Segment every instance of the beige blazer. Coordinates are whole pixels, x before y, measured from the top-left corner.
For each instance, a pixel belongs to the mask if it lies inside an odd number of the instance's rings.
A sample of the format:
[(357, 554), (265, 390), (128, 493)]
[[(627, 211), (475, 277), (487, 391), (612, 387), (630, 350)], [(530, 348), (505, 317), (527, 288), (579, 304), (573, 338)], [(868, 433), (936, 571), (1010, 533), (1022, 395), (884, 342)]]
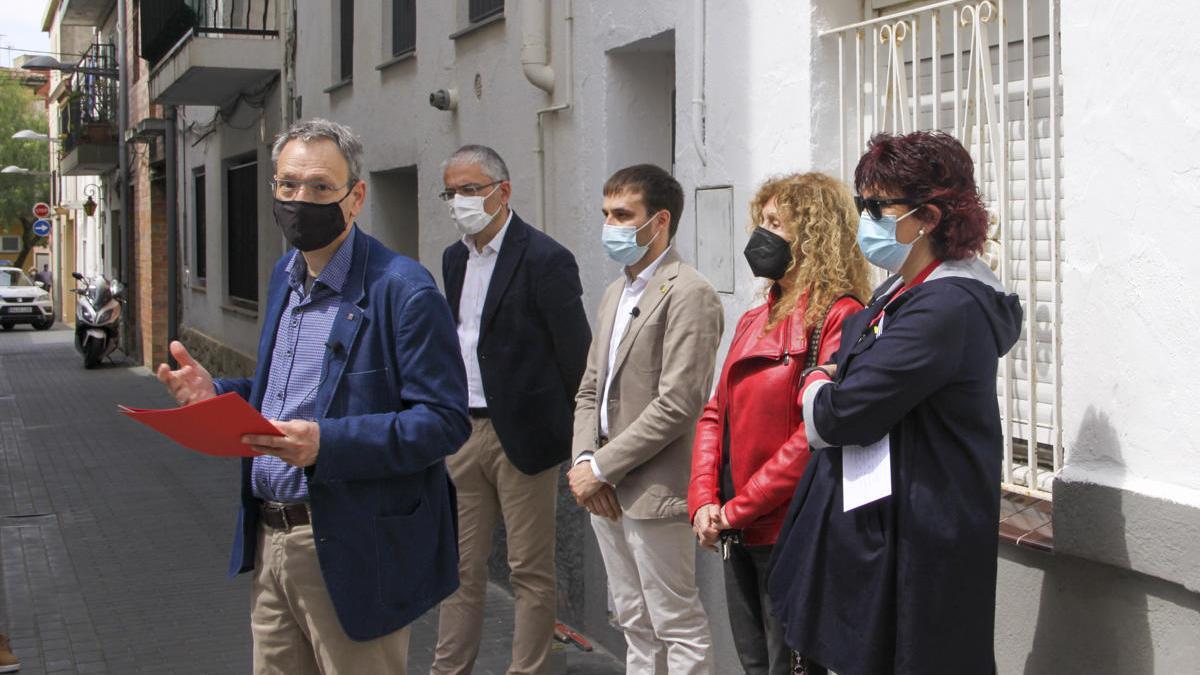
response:
[(599, 402), (607, 378), (609, 345), (625, 280), (624, 274), (608, 287), (600, 304), (586, 369), (577, 395), (574, 423), (573, 458), (591, 450), (606, 480), (614, 484), (623, 515), (637, 519), (686, 517), (692, 446), (696, 423), (711, 392), (716, 355), (723, 329), (723, 310), (715, 289), (694, 268), (684, 263), (672, 248), (657, 268), (638, 304), (638, 309), (618, 347), (608, 405), (609, 439), (605, 447), (599, 447)]

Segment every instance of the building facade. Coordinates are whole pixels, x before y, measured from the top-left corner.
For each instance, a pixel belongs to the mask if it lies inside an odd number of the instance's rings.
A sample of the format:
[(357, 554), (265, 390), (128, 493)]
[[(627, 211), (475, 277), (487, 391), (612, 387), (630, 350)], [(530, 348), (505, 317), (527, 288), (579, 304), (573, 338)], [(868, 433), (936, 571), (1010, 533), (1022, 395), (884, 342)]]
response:
[[(286, 247), (271, 218), (269, 142), (296, 118), (323, 116), (348, 124), (367, 142), (368, 197), (359, 225), (440, 276), (441, 251), (457, 236), (438, 193), (443, 159), (464, 142), (491, 144), (511, 166), (514, 209), (572, 250), (579, 261), (587, 306), (593, 311), (606, 284), (620, 273), (599, 246), (601, 185), (612, 170), (648, 161), (671, 169), (689, 196), (675, 245), (720, 291), (730, 325), (762, 295), (740, 253), (748, 238), (748, 201), (765, 177), (818, 169), (847, 179), (867, 138), (874, 132), (937, 128), (956, 134), (972, 150), (995, 225), (988, 258), (1026, 305), (1026, 334), (1002, 366), (996, 394), (1005, 419), (1005, 495), (997, 607), (997, 657), (1000, 672), (1185, 672), (1200, 659), (1200, 445), (1188, 409), (1200, 377), (1187, 331), (1169, 330), (1198, 284), (1190, 270), (1186, 209), (1200, 204), (1197, 79), (1184, 74), (1200, 54), (1187, 31), (1192, 10), (1181, 0), (1158, 3), (1153, 15), (1072, 0), (926, 2), (813, 0), (798, 2), (467, 0), (444, 2), (321, 0), (128, 3), (140, 15), (140, 51), (150, 75), (148, 101), (165, 105), (178, 150), (165, 168), (175, 172), (176, 247), (149, 234), (149, 268), (174, 249), (179, 263), (179, 332), (210, 362), (229, 372), (251, 368), (269, 269)], [(565, 499), (560, 508), (560, 617), (614, 651), (622, 651), (620, 636), (607, 625), (603, 567), (582, 513)], [(717, 635), (720, 672), (738, 672), (725, 617), (720, 561), (698, 550), (701, 590)], [(169, 20), (147, 30), (149, 4), (191, 14), (190, 34), (171, 34)]]

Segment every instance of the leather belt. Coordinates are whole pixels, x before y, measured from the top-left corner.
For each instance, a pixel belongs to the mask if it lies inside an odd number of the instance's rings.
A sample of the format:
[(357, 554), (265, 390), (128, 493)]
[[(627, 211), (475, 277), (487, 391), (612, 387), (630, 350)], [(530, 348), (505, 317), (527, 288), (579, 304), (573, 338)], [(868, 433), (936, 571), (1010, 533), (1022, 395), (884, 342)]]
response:
[(308, 505), (304, 503), (295, 503), (287, 504), (275, 502), (265, 502), (260, 505), (260, 518), (263, 523), (274, 529), (289, 530), (293, 527), (310, 524), (311, 520)]
[(477, 419), (489, 419), (490, 417), (489, 411), (487, 407), (481, 408), (469, 408), (469, 417)]

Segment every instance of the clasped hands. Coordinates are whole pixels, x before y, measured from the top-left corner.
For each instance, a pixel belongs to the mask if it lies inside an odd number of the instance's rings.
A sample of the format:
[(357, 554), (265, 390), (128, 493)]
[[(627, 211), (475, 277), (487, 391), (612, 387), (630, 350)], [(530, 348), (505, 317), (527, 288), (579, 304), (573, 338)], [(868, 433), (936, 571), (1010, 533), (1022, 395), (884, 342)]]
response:
[(607, 518), (615, 521), (620, 517), (621, 509), (612, 486), (597, 479), (592, 469), (591, 460), (583, 460), (574, 465), (567, 473), (569, 485), (578, 505), (595, 515)]
[(716, 551), (721, 531), (733, 529), (726, 517), (724, 508), (714, 503), (710, 503), (698, 508), (693, 521), (693, 530), (697, 537), (700, 546), (707, 549)]
[[(320, 428), (316, 422), (306, 420), (270, 421), (281, 432), (283, 436), (255, 435), (242, 436), (242, 442), (258, 452), (278, 457), (290, 465), (301, 468), (315, 464), (320, 444)], [(179, 368), (173, 370), (165, 363), (160, 364), (156, 370), (157, 379), (164, 384), (179, 405), (187, 405), (214, 397), (216, 392), (211, 374), (191, 356), (182, 343), (174, 340), (168, 348), (179, 364)]]

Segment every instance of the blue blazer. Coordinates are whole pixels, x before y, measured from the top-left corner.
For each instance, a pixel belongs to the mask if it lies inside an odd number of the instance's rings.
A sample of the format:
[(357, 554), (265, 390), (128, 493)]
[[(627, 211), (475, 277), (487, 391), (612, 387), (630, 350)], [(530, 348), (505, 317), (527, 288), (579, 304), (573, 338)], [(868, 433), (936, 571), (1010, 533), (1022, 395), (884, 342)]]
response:
[[(315, 465), (306, 469), (314, 536), (322, 574), (343, 629), (352, 640), (370, 640), (406, 626), (458, 588), (457, 519), (454, 489), (445, 469), (444, 457), (455, 452), (470, 434), (465, 377), (453, 318), (427, 270), (414, 261), (394, 253), (360, 230), (355, 237), (352, 263), (325, 356), (322, 381), (315, 396), (321, 443)], [(218, 391), (234, 391), (261, 409), (276, 331), (289, 291), (285, 269), (290, 253), (277, 262), (270, 280), (254, 378), (217, 380)], [(230, 576), (255, 568), (259, 501), (250, 492), (251, 459), (242, 464), (242, 506), (230, 566)]]
[[(576, 261), (571, 252), (547, 235), (530, 226), (514, 213), (504, 238), (484, 300), (477, 354), (491, 420), (508, 459), (521, 471), (532, 476), (570, 458), (573, 429), (574, 399), (585, 369), (591, 338)], [(452, 313), (457, 321), (469, 250), (461, 240), (446, 248), (443, 255), (443, 277)]]

